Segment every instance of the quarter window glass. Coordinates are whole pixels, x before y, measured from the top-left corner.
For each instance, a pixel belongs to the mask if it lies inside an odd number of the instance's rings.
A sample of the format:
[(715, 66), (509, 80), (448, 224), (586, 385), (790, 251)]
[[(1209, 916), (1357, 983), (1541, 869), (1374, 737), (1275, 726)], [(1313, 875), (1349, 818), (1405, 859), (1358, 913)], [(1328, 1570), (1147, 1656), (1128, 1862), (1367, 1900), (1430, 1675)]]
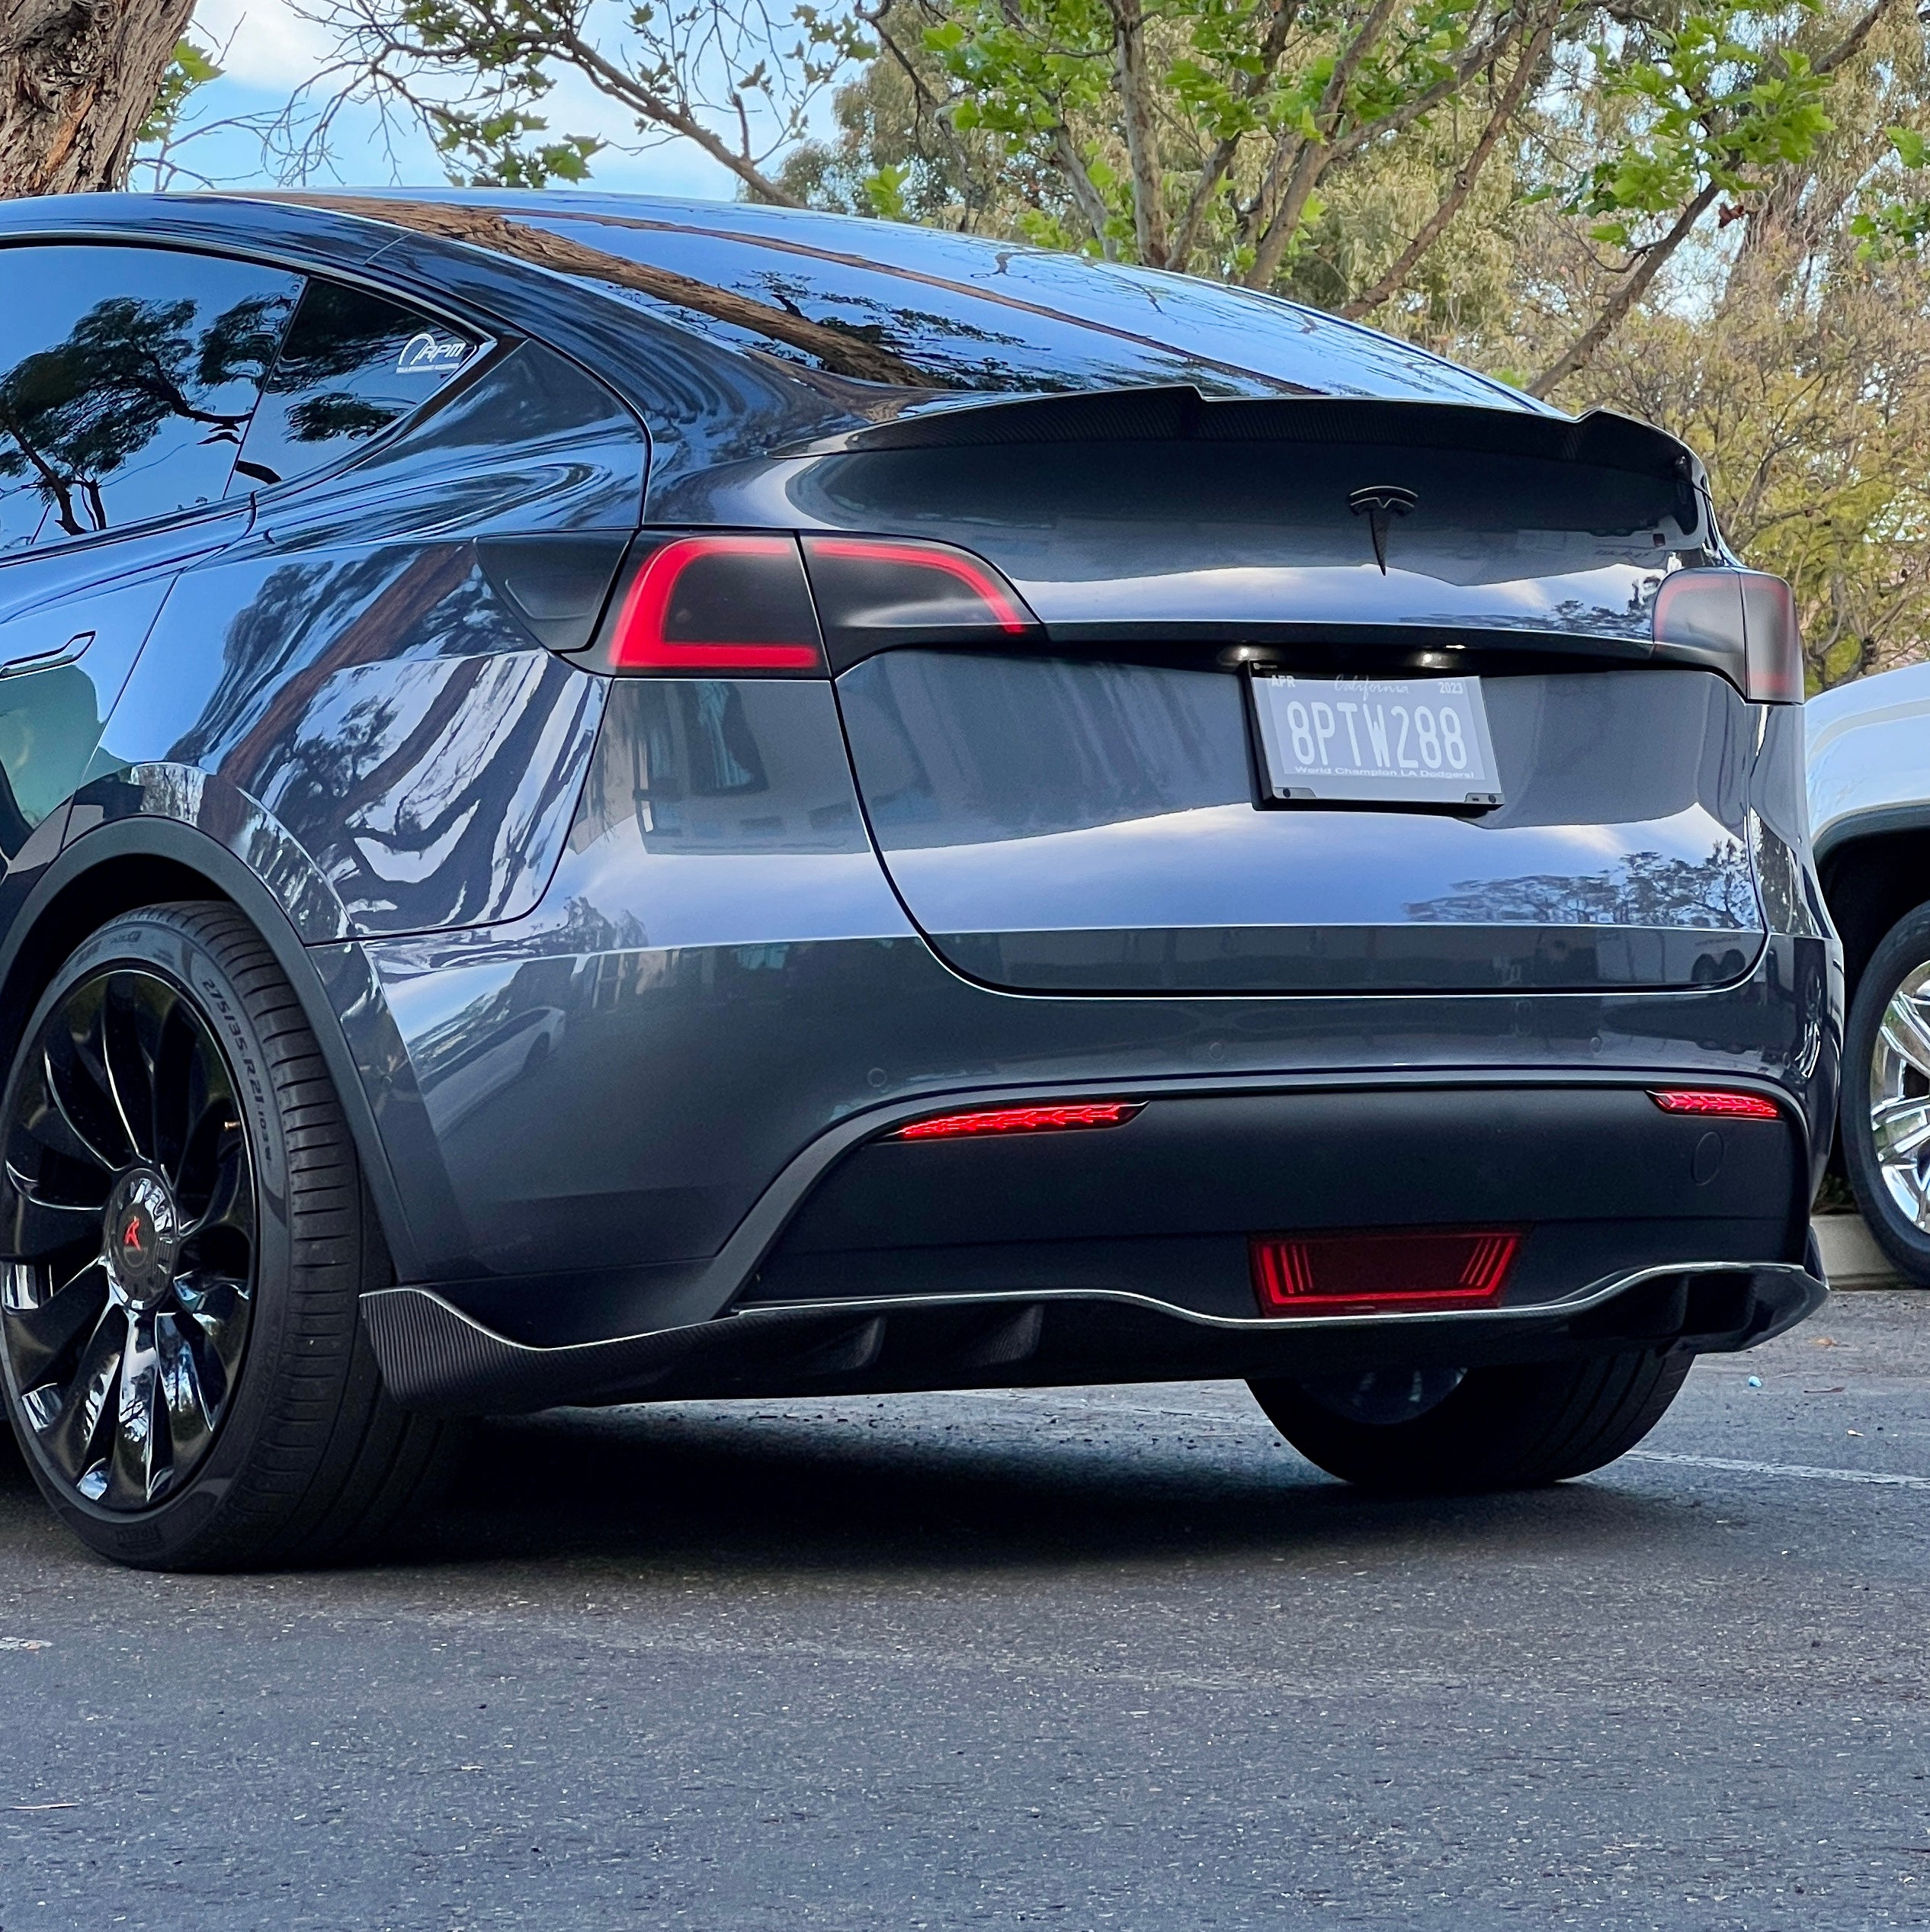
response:
[(0, 252), (0, 275), (13, 298), (0, 305), (0, 547), (59, 541), (130, 525), (220, 499), (302, 285), (299, 276), (213, 257), (138, 247), (43, 246)]
[(339, 457), (420, 406), (470, 361), (478, 345), (474, 339), (373, 294), (317, 280), (305, 292), (236, 467), (235, 489), (244, 489), (281, 482)]

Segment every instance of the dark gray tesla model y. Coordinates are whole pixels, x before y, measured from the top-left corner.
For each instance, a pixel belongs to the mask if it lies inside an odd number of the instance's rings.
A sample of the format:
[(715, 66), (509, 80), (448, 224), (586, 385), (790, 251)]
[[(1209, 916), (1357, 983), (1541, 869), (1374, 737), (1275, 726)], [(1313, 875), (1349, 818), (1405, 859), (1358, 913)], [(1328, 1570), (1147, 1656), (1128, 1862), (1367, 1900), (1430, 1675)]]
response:
[(1835, 1097), (1840, 972), (1805, 840), (1798, 647), (1790, 595), (1724, 547), (1697, 458), (1667, 435), (1609, 413), (1572, 419), (1406, 346), (1268, 297), (878, 222), (598, 196), (75, 197), (0, 210), (0, 1047), (6, 1058), (0, 1359), (11, 1428), (52, 1507), (97, 1551), (155, 1567), (309, 1560), (367, 1540), (425, 1492), (463, 1417), (585, 1403), (1204, 1377), (1244, 1378), (1294, 1444), (1355, 1481), (1435, 1490), (1544, 1482), (1600, 1466), (1655, 1423), (1698, 1352), (1742, 1349), (1802, 1317), (1824, 1295), (1806, 1212)]

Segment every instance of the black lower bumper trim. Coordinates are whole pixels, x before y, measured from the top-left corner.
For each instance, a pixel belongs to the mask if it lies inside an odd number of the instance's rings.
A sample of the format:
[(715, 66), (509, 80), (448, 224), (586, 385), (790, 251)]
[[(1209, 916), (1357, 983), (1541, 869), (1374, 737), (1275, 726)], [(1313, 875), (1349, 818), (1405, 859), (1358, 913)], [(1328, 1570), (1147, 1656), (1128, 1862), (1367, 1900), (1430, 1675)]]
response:
[(1076, 1293), (936, 1297), (768, 1307), (656, 1332), (556, 1347), (527, 1346), (493, 1332), (423, 1287), (398, 1286), (367, 1295), (362, 1306), (387, 1388), (405, 1407), (444, 1415), (524, 1413), (556, 1406), (633, 1401), (831, 1394), (1141, 1381), (1326, 1375), (1370, 1366), (1439, 1362), (1467, 1367), (1654, 1349), (1709, 1353), (1746, 1349), (1792, 1326), (1820, 1307), (1828, 1289), (1819, 1274), (1795, 1264), (1725, 1263), (1653, 1269), (1611, 1278), (1560, 1301), (1512, 1309), (1275, 1320), (1213, 1318), (1136, 1295)]

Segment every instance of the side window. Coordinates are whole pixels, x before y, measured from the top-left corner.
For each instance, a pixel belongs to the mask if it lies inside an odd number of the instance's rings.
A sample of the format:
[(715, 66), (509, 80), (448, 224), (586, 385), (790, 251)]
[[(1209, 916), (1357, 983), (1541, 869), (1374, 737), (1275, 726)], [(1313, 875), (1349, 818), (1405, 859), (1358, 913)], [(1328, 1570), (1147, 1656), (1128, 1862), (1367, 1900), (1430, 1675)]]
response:
[(0, 306), (0, 551), (122, 527), (223, 497), (240, 444), (302, 287), (300, 276), (219, 258), (146, 247), (52, 244), (0, 251), (0, 277), (18, 297)]
[(469, 362), (479, 345), (475, 339), (374, 295), (323, 281), (311, 281), (305, 291), (236, 466), (236, 490), (281, 482), (336, 459), (420, 406)]

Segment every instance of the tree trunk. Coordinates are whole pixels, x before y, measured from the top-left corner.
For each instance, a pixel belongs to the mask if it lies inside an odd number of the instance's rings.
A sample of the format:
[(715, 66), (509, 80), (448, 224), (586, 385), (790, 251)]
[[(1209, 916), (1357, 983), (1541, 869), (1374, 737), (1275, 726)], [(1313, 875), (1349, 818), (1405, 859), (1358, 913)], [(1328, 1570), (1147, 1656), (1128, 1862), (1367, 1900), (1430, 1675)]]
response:
[(136, 136), (152, 110), (168, 62), (190, 21), (194, 0), (0, 0), (0, 196), (13, 197), (110, 189), (122, 185)]

